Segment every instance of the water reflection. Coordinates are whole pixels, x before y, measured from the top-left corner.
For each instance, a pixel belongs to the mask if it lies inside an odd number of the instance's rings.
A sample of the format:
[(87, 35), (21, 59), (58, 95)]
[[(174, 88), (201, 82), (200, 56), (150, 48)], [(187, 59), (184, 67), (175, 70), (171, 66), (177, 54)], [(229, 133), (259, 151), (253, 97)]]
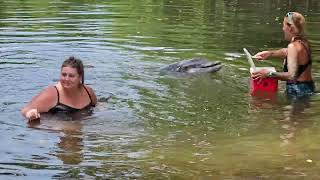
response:
[(27, 127), (31, 128), (49, 131), (56, 131), (59, 135), (59, 140), (56, 144), (58, 148), (53, 155), (57, 157), (65, 164), (72, 164), (74, 165), (82, 163), (83, 153), (83, 134), (82, 130), (83, 126), (82, 121), (92, 114), (91, 110), (84, 112), (79, 112), (71, 114), (62, 113), (52, 114), (46, 113), (41, 115), (41, 121), (34, 121), (29, 123)]
[(258, 112), (266, 114), (268, 113), (279, 114), (279, 117), (274, 119), (270, 116), (269, 117), (272, 123), (279, 125), (280, 130), (279, 132), (280, 134), (281, 146), (285, 146), (288, 145), (294, 141), (296, 135), (305, 128), (308, 128), (308, 124), (310, 124), (306, 115), (306, 111), (310, 108), (312, 108), (311, 103), (312, 97), (306, 97), (297, 99), (293, 99), (288, 97), (283, 94), (276, 93), (270, 94), (272, 93), (262, 93), (258, 94), (254, 94), (249, 98), (250, 102), (250, 113), (256, 113)]
[(269, 93), (257, 93), (249, 95), (250, 96), (249, 100), (249, 104), (250, 110), (259, 110), (268, 109), (272, 108), (277, 107), (278, 103), (279, 103), (278, 94), (277, 92), (271, 92)]
[(83, 157), (82, 152), (83, 145), (82, 142), (83, 138), (81, 133), (78, 132), (78, 133), (67, 131), (69, 132), (64, 132), (63, 136), (60, 137), (60, 142), (58, 143), (58, 147), (59, 147), (64, 151), (60, 152), (55, 152), (57, 153), (57, 157), (62, 160), (64, 164), (77, 164), (81, 163)]
[(306, 97), (297, 99), (288, 98), (288, 101), (289, 105), (283, 107), (284, 119), (280, 120), (279, 125), (280, 123), (281, 127), (284, 131), (279, 137), (283, 140), (281, 145), (286, 145), (290, 143), (294, 138), (297, 133), (297, 130), (301, 131), (306, 124), (305, 112), (309, 107), (310, 109), (310, 98), (312, 97)]

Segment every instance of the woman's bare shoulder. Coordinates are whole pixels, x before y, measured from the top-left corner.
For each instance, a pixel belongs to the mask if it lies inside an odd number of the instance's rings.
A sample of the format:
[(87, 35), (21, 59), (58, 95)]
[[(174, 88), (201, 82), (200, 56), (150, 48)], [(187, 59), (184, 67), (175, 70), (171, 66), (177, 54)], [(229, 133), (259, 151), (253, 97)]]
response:
[(86, 89), (90, 92), (94, 92), (93, 88), (92, 88), (88, 85), (84, 85)]
[(57, 90), (55, 86), (54, 85), (50, 85), (49, 87), (48, 85), (45, 89), (44, 88), (40, 94), (46, 95), (50, 96), (55, 95), (57, 94)]
[(57, 92), (57, 91), (53, 85), (52, 85), (50, 86), (49, 86), (45, 88), (31, 100), (35, 101), (54, 101), (56, 100)]
[(304, 47), (301, 41), (293, 41), (295, 42), (291, 42), (288, 46), (288, 48), (292, 48), (291, 49), (293, 48), (299, 51), (304, 48)]
[(97, 100), (96, 95), (94, 91), (90, 86), (86, 85), (83, 86), (88, 90), (88, 91), (90, 95), (90, 97), (91, 97), (93, 102), (96, 104)]
[(40, 112), (46, 112), (52, 107), (56, 104), (57, 100), (57, 93), (54, 86), (49, 86), (45, 88), (41, 91), (41, 92), (32, 98), (32, 99), (23, 109), (24, 112), (33, 108), (37, 109), (39, 113)]

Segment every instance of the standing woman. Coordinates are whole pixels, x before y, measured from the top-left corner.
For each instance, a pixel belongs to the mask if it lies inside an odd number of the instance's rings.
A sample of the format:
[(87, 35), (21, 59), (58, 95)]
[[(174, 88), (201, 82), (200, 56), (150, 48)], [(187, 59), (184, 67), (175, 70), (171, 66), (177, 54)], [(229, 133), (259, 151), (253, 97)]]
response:
[(305, 23), (305, 19), (301, 13), (295, 12), (288, 12), (284, 18), (282, 30), (283, 30), (285, 40), (289, 42), (287, 48), (283, 48), (278, 50), (266, 51), (259, 52), (255, 55), (258, 60), (263, 60), (269, 57), (275, 57), (284, 58), (283, 68), (283, 72), (272, 72), (265, 69), (253, 73), (252, 76), (253, 79), (259, 79), (263, 78), (270, 77), (276, 78), (280, 80), (286, 81), (287, 86), (286, 90), (288, 97), (294, 97), (298, 98), (314, 94), (315, 88), (314, 82), (312, 76), (312, 67), (311, 50), (310, 45), (306, 38), (304, 34)]
[(76, 112), (93, 107), (97, 104), (97, 99), (93, 89), (86, 85), (84, 85), (84, 69), (83, 64), (81, 60), (74, 57), (70, 57), (64, 61), (61, 67), (61, 71), (60, 78), (59, 82), (54, 86), (50, 86), (45, 89), (33, 98), (21, 111), (24, 117), (25, 117), (30, 121), (40, 118), (40, 113), (45, 112), (69, 112), (71, 113)]

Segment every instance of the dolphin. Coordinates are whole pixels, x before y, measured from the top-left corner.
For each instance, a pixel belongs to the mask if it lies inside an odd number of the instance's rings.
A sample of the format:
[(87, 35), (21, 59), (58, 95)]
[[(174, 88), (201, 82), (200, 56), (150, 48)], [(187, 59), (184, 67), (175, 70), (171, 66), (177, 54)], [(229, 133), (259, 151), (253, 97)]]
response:
[(177, 62), (169, 65), (162, 69), (162, 73), (164, 71), (173, 73), (177, 74), (186, 75), (198, 74), (207, 73), (211, 73), (219, 71), (222, 67), (222, 66), (221, 62), (215, 61), (214, 62), (203, 58), (191, 58), (193, 59), (189, 59)]

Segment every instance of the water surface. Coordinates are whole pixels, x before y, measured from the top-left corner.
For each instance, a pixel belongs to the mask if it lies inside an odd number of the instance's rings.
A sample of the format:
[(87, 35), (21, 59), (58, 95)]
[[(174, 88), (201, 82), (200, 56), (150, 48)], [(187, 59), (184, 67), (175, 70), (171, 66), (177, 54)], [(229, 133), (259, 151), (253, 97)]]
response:
[[(283, 16), (289, 11), (298, 11), (304, 14), (307, 20), (307, 33), (313, 48), (313, 72), (316, 83), (320, 82), (319, 64), (320, 54), (319, 22), (320, 4), (316, 0), (297, 1), (253, 0), (244, 2), (228, 0), (178, 1), (78, 1), (68, 0), (60, 1), (38, 0), (22, 1), (1, 1), (0, 14), (0, 80), (1, 84), (0, 101), (0, 179), (48, 179), (65, 178), (86, 179), (90, 178), (113, 179), (300, 179), (319, 179), (320, 160), (318, 140), (320, 136), (319, 119), (320, 97), (317, 95), (304, 102), (293, 104), (284, 97), (284, 84), (280, 82), (280, 88), (277, 97), (265, 99), (251, 97), (248, 93), (248, 64), (242, 51), (245, 46), (253, 54), (261, 50), (286, 47), (281, 29)], [(81, 58), (85, 65), (85, 83), (90, 85), (95, 89), (99, 102), (92, 115), (83, 117), (73, 121), (45, 114), (40, 124), (28, 124), (20, 114), (20, 110), (31, 98), (45, 87), (58, 81), (61, 62), (71, 55)], [(221, 61), (224, 66), (218, 73), (187, 77), (178, 77), (159, 73), (161, 68), (170, 63), (193, 57), (201, 57)], [(280, 71), (282, 62), (274, 60), (257, 63), (258, 66), (274, 66)], [(111, 101), (105, 101), (112, 94)]]

